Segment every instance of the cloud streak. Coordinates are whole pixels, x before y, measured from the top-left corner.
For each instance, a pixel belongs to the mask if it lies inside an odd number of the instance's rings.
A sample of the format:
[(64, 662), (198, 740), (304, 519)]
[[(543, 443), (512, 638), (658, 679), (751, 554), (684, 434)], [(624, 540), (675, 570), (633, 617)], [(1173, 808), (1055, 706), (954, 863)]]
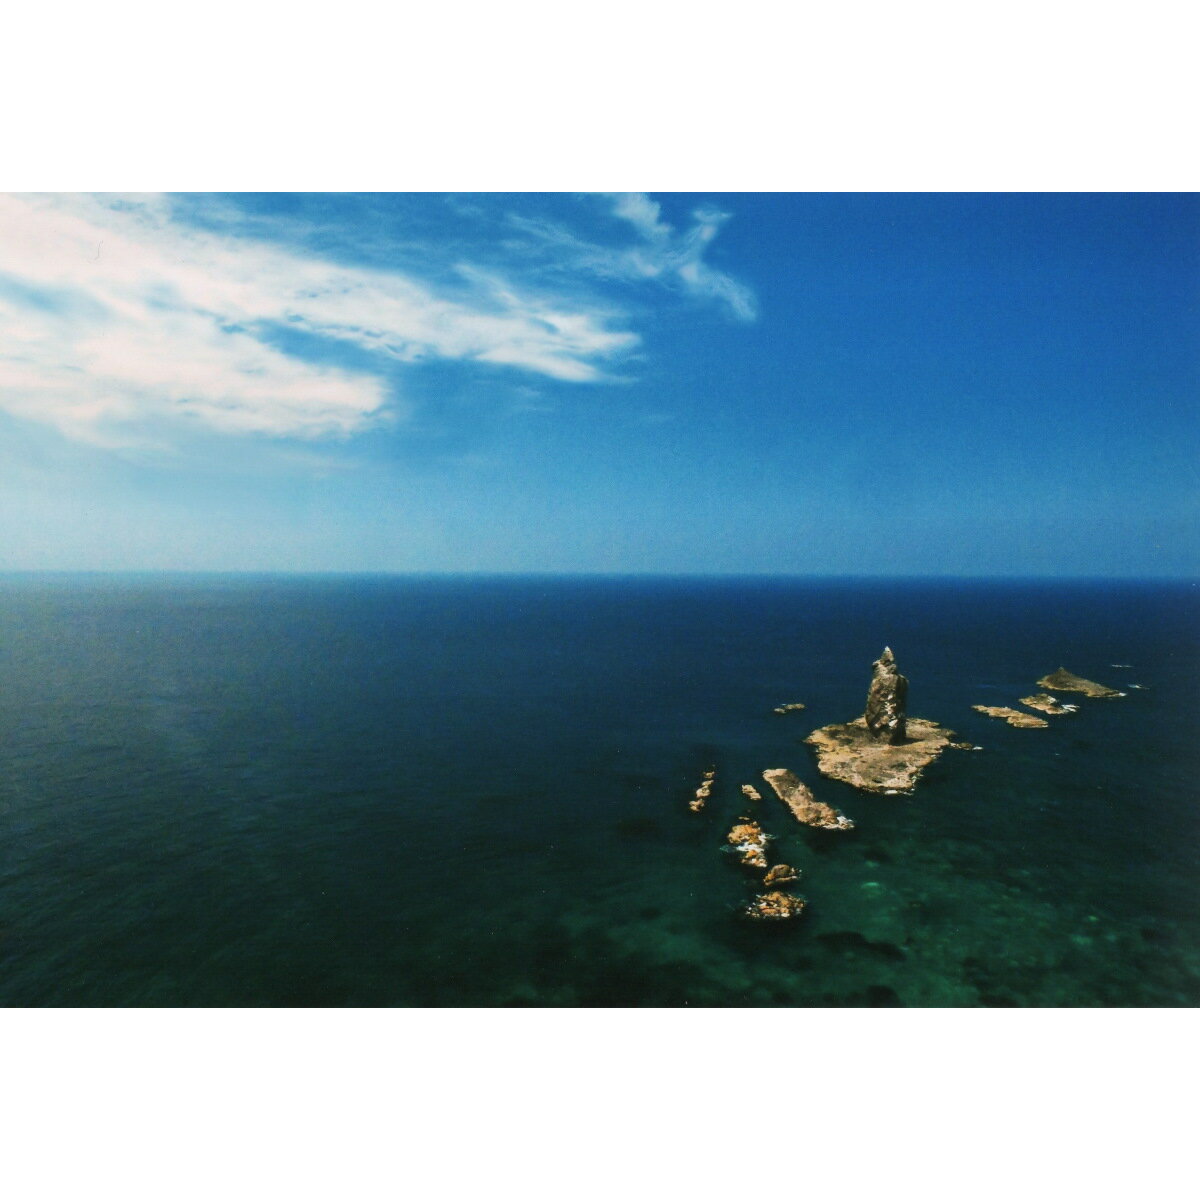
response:
[[(383, 376), (390, 364), (449, 358), (512, 368), (565, 381), (586, 382), (604, 378), (606, 364), (638, 344), (636, 333), (610, 326), (615, 314), (598, 308), (580, 309), (465, 270), (466, 297), (449, 299), (401, 272), (339, 266), (271, 243), (195, 229), (173, 220), (168, 202), (157, 198), (0, 196), (0, 408), (18, 416), (50, 423), (71, 436), (100, 443), (127, 441), (131, 432), (191, 421), (214, 431), (312, 438), (351, 435), (397, 409)], [(378, 371), (309, 361), (270, 345), (271, 329), (288, 328), (375, 355)]]
[[(705, 256), (726, 215), (697, 209), (691, 228), (679, 234), (662, 219), (660, 205), (641, 194), (603, 197), (611, 223), (633, 231), (634, 244), (611, 247), (577, 237), (565, 228), (525, 221), (526, 234), (553, 258), (553, 287), (518, 254), (508, 262), (457, 260), (447, 272), (444, 248), (429, 244), (428, 265), (439, 264), (440, 286), (427, 281), (411, 262), (403, 270), (385, 255), (372, 265), (337, 263), (307, 247), (188, 222), (167, 197), (0, 195), (0, 411), (51, 425), (73, 438), (107, 446), (170, 441), (185, 429), (306, 439), (342, 438), (407, 414), (395, 384), (405, 365), (445, 359), (580, 385), (608, 379), (641, 343), (625, 312), (576, 282), (578, 277), (657, 283), (720, 305), (744, 320), (755, 316), (751, 291), (706, 263)], [(305, 335), (311, 353), (300, 351), (286, 333)]]
[(511, 222), (540, 244), (555, 249), (562, 257), (562, 264), (607, 279), (634, 282), (653, 281), (699, 300), (715, 302), (740, 321), (753, 321), (757, 316), (757, 302), (753, 290), (705, 261), (706, 252), (730, 215), (704, 206), (692, 211), (692, 225), (681, 233), (663, 219), (661, 205), (642, 193), (621, 193), (605, 197), (610, 215), (630, 227), (636, 236), (634, 242), (613, 246), (582, 238), (561, 225), (515, 216)]

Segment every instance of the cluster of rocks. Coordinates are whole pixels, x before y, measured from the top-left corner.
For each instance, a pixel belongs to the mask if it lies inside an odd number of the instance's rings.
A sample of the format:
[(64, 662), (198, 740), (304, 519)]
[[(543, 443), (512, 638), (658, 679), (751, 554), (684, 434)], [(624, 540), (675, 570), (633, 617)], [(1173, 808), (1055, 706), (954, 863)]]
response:
[(739, 858), (743, 865), (758, 869), (766, 870), (767, 866), (766, 852), (768, 837), (757, 822), (745, 821), (734, 825), (727, 836), (727, 841)]
[[(954, 732), (930, 720), (907, 715), (908, 680), (898, 670), (893, 652), (887, 646), (874, 663), (863, 715), (847, 723), (827, 725), (812, 732), (804, 741), (814, 749), (820, 774), (867, 792), (889, 794), (911, 793), (925, 768), (947, 748), (981, 750), (970, 742), (956, 741)], [(807, 902), (780, 889), (799, 880), (799, 871), (784, 862), (768, 867), (767, 847), (770, 837), (755, 818), (745, 814), (730, 830), (725, 841), (745, 867), (763, 872), (763, 890), (742, 911), (748, 918), (773, 921), (793, 918), (803, 913)], [(811, 789), (786, 768), (765, 769), (762, 777), (798, 822), (821, 830), (852, 831), (855, 823), (842, 812), (815, 797)], [(1073, 714), (1079, 706), (1065, 703), (1046, 691), (1023, 697), (1019, 703), (1043, 716), (1004, 706), (973, 705), (974, 710), (1019, 728), (1045, 728), (1050, 723), (1044, 718)], [(1080, 693), (1091, 698), (1116, 698), (1126, 694), (1060, 669), (1038, 680), (1039, 687)], [(688, 806), (695, 812), (702, 810), (714, 787), (716, 769), (708, 769)], [(758, 803), (763, 795), (751, 784), (740, 785), (745, 800)], [(804, 709), (803, 703), (788, 703), (773, 709), (780, 715)]]
[[(1088, 698), (1107, 699), (1123, 697), (1125, 693), (1076, 675), (1062, 667), (1036, 681), (1039, 687), (1080, 693)], [(1012, 726), (1020, 728), (1047, 728), (1049, 721), (1007, 706), (972, 705), (974, 710), (990, 717), (1003, 720)], [(1064, 716), (1078, 712), (1078, 705), (1066, 703), (1044, 691), (1021, 698), (1018, 702), (1027, 708), (1049, 716)]]
[[(803, 899), (779, 890), (797, 881), (801, 873), (787, 863), (778, 863), (768, 868), (767, 847), (770, 836), (763, 831), (759, 823), (753, 819), (743, 818), (731, 828), (727, 836), (727, 842), (744, 867), (764, 871), (763, 886), (768, 890), (756, 896), (742, 911), (744, 916), (758, 920), (780, 920), (800, 916), (807, 904)], [(750, 785), (742, 785), (742, 791), (748, 798), (761, 799), (761, 795)]]
[[(799, 916), (806, 906), (805, 900), (779, 890), (799, 880), (800, 873), (786, 862), (768, 866), (767, 851), (771, 836), (764, 831), (758, 820), (747, 814), (738, 819), (726, 835), (727, 847), (747, 869), (763, 872), (763, 885), (767, 890), (756, 896), (742, 911), (743, 915), (756, 920), (782, 920)], [(714, 790), (716, 774), (715, 767), (703, 772), (702, 782), (688, 805), (693, 812), (701, 811)], [(742, 784), (740, 790), (749, 805), (761, 802), (762, 794), (752, 784)]]

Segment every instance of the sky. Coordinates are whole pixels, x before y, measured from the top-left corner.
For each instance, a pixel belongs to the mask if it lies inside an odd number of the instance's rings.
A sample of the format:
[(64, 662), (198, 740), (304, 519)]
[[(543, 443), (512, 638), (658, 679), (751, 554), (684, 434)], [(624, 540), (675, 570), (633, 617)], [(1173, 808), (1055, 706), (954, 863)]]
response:
[(422, 194), (40, 195), (0, 194), (0, 569), (897, 575), (1200, 576), (1200, 199), (1194, 194)]

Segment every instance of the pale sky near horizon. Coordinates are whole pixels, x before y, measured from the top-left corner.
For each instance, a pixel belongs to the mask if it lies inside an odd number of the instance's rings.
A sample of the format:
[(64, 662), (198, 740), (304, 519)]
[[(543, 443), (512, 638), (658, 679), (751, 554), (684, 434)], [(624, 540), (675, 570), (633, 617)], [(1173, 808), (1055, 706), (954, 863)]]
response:
[(290, 570), (1193, 576), (1199, 574), (1200, 203), (1194, 194), (254, 195), (108, 196), (0, 195), (0, 569)]

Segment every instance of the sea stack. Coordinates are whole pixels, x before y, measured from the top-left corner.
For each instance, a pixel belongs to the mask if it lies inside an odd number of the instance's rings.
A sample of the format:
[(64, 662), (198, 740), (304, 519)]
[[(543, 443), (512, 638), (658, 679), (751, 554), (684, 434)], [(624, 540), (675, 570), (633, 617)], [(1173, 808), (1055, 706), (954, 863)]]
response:
[(873, 738), (895, 745), (903, 743), (906, 737), (906, 708), (908, 679), (897, 671), (894, 655), (890, 647), (885, 647), (879, 659), (874, 662), (872, 678), (868, 693), (864, 715), (866, 725)]
[(871, 793), (910, 793), (924, 768), (936, 759), (956, 735), (935, 722), (906, 715), (907, 679), (897, 672), (893, 652), (887, 647), (875, 663), (864, 715), (846, 723), (828, 725), (814, 731), (805, 741), (816, 749), (818, 769), (827, 776)]

